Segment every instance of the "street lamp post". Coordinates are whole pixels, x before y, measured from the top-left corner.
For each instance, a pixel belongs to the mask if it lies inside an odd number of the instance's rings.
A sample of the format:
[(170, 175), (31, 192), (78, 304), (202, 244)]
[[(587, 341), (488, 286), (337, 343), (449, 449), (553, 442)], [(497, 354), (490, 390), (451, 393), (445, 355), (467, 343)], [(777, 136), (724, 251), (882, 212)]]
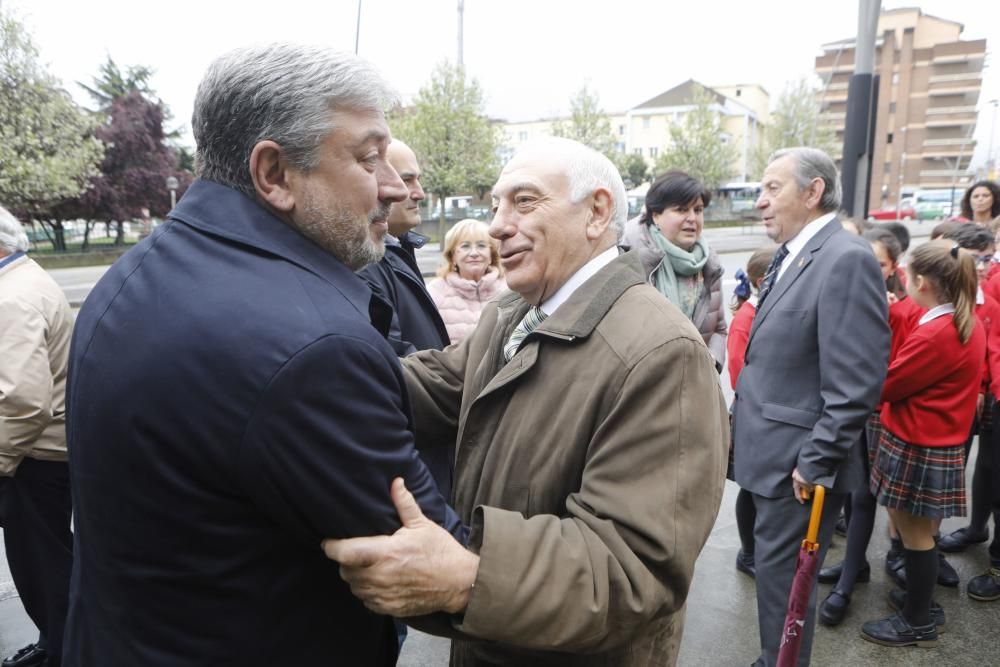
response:
[(171, 176), (166, 179), (166, 188), (170, 191), (171, 205), (171, 210), (176, 207), (176, 191), (179, 186), (179, 182), (177, 178), (173, 176)]

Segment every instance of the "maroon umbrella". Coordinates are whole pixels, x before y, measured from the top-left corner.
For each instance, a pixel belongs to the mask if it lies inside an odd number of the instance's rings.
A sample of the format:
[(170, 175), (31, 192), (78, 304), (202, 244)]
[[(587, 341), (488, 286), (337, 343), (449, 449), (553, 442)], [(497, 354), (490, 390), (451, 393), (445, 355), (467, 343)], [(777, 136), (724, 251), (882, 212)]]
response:
[(814, 489), (814, 496), (809, 524), (806, 537), (803, 541), (798, 555), (795, 573), (791, 588), (782, 638), (776, 665), (780, 667), (795, 667), (798, 662), (802, 635), (811, 591), (815, 584), (819, 561), (818, 533), (825, 493), (824, 487), (817, 485)]

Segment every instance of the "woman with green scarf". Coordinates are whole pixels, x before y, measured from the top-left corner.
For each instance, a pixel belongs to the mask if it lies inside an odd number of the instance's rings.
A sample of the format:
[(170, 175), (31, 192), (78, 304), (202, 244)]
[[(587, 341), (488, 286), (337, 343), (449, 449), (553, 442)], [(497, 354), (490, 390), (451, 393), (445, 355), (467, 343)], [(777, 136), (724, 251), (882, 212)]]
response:
[(623, 244), (637, 250), (653, 286), (687, 316), (699, 331), (713, 356), (720, 372), (725, 359), (727, 330), (721, 289), (723, 271), (719, 258), (702, 237), (704, 211), (712, 195), (703, 184), (682, 172), (671, 171), (658, 178), (647, 191), (644, 214), (627, 222)]

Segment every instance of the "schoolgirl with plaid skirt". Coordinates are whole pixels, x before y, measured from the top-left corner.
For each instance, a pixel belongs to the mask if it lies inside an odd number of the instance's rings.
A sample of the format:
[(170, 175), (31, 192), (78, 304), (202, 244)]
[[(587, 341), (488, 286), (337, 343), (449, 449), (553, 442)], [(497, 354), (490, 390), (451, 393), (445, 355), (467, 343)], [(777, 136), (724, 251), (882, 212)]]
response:
[(861, 630), (863, 638), (883, 645), (932, 647), (938, 642), (937, 621), (942, 621), (940, 606), (932, 616), (932, 592), (937, 578), (938, 560), (935, 537), (942, 518), (965, 515), (964, 444), (975, 416), (986, 351), (985, 334), (974, 313), (977, 283), (975, 262), (971, 254), (948, 241), (932, 241), (912, 252), (908, 268), (907, 292), (915, 304), (927, 309), (905, 341), (889, 368), (882, 394), (882, 429), (870, 476), (870, 489), (880, 505), (885, 506), (903, 541), (907, 592), (890, 594), (890, 604), (899, 611), (885, 619), (865, 623)]

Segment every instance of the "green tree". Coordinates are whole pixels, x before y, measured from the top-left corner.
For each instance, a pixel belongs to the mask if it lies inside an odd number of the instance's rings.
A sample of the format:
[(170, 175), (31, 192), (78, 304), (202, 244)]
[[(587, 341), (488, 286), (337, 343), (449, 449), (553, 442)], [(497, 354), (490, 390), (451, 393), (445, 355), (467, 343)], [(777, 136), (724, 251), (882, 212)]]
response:
[(128, 66), (124, 72), (119, 67), (109, 54), (105, 63), (100, 66), (97, 76), (92, 77), (92, 85), (76, 83), (92, 97), (98, 108), (99, 113), (109, 114), (114, 101), (133, 92), (138, 92), (152, 102), (158, 102), (153, 91), (149, 85), (149, 80), (155, 71), (148, 66)]
[(752, 154), (752, 170), (758, 177), (762, 174), (769, 155), (780, 148), (800, 146), (809, 146), (821, 149), (833, 155), (837, 150), (837, 139), (833, 129), (819, 123), (820, 104), (817, 98), (817, 90), (808, 78), (803, 77), (788, 83), (779, 97), (771, 114), (769, 122), (761, 133), (761, 139)]
[(635, 187), (649, 180), (649, 168), (644, 158), (634, 153), (628, 154), (616, 152), (615, 157), (612, 158), (627, 186), (631, 182), (631, 187)]
[(610, 122), (606, 114), (600, 107), (599, 96), (585, 84), (570, 100), (570, 116), (568, 121), (556, 120), (552, 126), (552, 135), (559, 137), (563, 137), (575, 140), (609, 157), (617, 156), (616, 140), (612, 132)]
[(38, 52), (24, 26), (10, 15), (0, 13), (0, 202), (20, 216), (39, 220), (50, 237), (56, 250), (65, 250), (64, 229), (61, 220), (52, 215), (55, 205), (83, 193), (103, 156), (103, 145), (94, 136), (94, 122), (88, 114), (76, 106), (57, 81), (38, 60)]
[(716, 98), (706, 90), (699, 88), (690, 102), (695, 106), (684, 115), (683, 122), (671, 124), (669, 128), (669, 142), (655, 163), (655, 173), (660, 174), (669, 170), (680, 170), (701, 181), (710, 188), (714, 188), (726, 181), (733, 171), (732, 166), (738, 155), (733, 145), (724, 141), (720, 115), (712, 106), (716, 103)]
[(411, 146), (418, 156), (422, 173), (421, 180), (425, 189), (437, 198), (440, 204), (439, 234), (442, 241), (446, 230), (446, 198), (475, 190), (482, 196), (495, 181), (500, 167), (498, 153), (500, 144), (499, 129), (485, 116), (482, 90), (476, 79), (468, 79), (462, 66), (443, 62), (436, 66), (428, 83), (419, 90), (411, 106), (394, 113), (390, 119), (393, 134)]

